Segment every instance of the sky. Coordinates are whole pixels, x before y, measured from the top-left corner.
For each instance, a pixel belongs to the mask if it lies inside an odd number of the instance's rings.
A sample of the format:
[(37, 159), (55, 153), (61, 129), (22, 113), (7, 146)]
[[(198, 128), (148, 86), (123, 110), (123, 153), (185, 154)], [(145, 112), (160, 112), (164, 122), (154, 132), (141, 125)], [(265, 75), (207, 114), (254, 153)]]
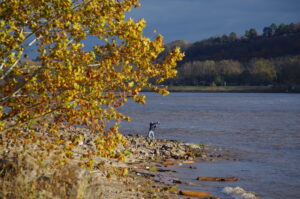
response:
[(283, 23), (288, 24), (292, 22), (300, 22), (300, 0), (141, 0), (141, 7), (130, 12), (128, 16), (136, 19), (144, 18), (147, 22), (147, 27), (145, 30), (145, 35), (151, 38), (154, 37), (153, 31), (154, 29), (165, 37), (165, 42), (170, 42), (176, 40), (185, 40), (191, 42), (199, 41), (210, 37), (235, 32), (239, 35), (244, 34), (246, 29), (254, 28), (260, 33), (264, 27), (272, 24), (273, 23), (278, 24)]
[[(126, 15), (136, 20), (143, 18), (147, 21), (147, 26), (145, 30), (144, 35), (153, 39), (157, 33), (164, 35), (165, 44), (177, 40), (184, 40), (190, 42), (199, 41), (214, 36), (219, 36), (235, 32), (239, 35), (244, 34), (246, 29), (255, 28), (260, 34), (265, 26), (269, 26), (273, 23), (278, 24), (283, 23), (287, 24), (300, 22), (300, 0), (141, 0), (141, 7), (133, 10)], [(84, 50), (92, 50), (94, 45), (100, 41), (94, 39), (96, 38), (89, 37), (84, 42), (85, 46)], [(35, 47), (32, 47), (27, 54), (33, 59), (36, 57)], [(153, 33), (154, 30), (158, 30), (156, 34)]]

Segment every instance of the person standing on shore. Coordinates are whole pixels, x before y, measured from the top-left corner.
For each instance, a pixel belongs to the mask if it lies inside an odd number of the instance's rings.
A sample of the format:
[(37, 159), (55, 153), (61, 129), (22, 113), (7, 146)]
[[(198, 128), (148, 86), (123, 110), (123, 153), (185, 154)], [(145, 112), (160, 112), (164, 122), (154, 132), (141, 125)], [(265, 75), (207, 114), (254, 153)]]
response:
[(155, 139), (155, 135), (154, 130), (156, 129), (157, 125), (161, 124), (158, 122), (150, 122), (150, 125), (148, 135), (147, 137), (153, 139)]

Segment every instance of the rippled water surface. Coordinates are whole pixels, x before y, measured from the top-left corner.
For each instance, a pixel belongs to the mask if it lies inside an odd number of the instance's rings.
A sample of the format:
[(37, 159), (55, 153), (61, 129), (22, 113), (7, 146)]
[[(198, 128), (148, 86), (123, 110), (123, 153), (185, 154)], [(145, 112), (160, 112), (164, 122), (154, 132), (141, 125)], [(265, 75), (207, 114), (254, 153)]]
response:
[[(209, 163), (199, 163), (195, 165), (198, 169), (192, 170), (185, 167), (180, 168), (179, 178), (193, 183), (193, 185), (182, 185), (183, 188), (213, 192), (215, 195), (224, 197), (220, 191), (226, 186), (240, 186), (248, 191), (254, 191), (262, 198), (270, 199), (275, 198), (300, 198), (300, 94), (279, 94), (225, 93), (174, 93), (164, 97), (151, 93), (147, 93), (147, 106), (130, 103), (123, 108), (123, 112), (131, 116), (133, 123), (123, 123), (121, 129), (124, 133), (139, 134), (147, 135), (148, 126), (150, 121), (160, 121), (161, 125), (156, 131), (157, 138), (175, 139), (186, 142), (207, 144), (225, 149), (233, 149), (240, 157), (241, 161), (224, 161)], [(239, 182), (229, 183), (218, 183), (198, 182), (194, 180), (197, 176), (236, 176), (240, 178)]]

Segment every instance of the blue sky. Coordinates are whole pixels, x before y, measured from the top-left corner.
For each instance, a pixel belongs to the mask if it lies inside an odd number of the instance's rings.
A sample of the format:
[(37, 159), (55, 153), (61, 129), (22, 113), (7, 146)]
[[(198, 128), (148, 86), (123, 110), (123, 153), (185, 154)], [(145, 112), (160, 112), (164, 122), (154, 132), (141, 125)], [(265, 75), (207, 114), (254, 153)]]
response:
[[(163, 35), (166, 43), (177, 40), (185, 40), (191, 42), (199, 41), (214, 36), (228, 34), (233, 31), (240, 35), (245, 33), (245, 29), (255, 28), (258, 32), (262, 31), (263, 27), (268, 26), (273, 23), (279, 24), (282, 23), (300, 22), (300, 0), (141, 0), (141, 7), (137, 9), (133, 9), (127, 16), (136, 19), (144, 18), (147, 22), (147, 26), (145, 30), (144, 35), (155, 39), (154, 28), (159, 33)], [(85, 42), (85, 50), (91, 50), (93, 45), (99, 42), (92, 38), (88, 38)], [(30, 58), (35, 58), (37, 53), (29, 51)]]
[(132, 11), (129, 16), (135, 19), (145, 18), (147, 22), (147, 27), (145, 31), (145, 36), (153, 37), (152, 31), (155, 29), (165, 37), (165, 42), (170, 42), (176, 40), (185, 40), (191, 42), (197, 41), (217, 35), (228, 34), (231, 32), (235, 32), (243, 35), (246, 29), (255, 28), (260, 33), (264, 27), (274, 23), (278, 24), (283, 23), (300, 22), (300, 0), (141, 0), (141, 7)]

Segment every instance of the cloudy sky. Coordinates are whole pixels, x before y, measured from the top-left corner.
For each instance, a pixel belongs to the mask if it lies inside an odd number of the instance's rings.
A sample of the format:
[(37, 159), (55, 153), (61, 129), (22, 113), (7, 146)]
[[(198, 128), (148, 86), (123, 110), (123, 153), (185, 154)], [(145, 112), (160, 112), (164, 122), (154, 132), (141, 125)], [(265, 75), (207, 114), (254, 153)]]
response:
[(153, 37), (153, 30), (156, 29), (158, 33), (164, 34), (166, 43), (176, 40), (184, 40), (192, 42), (197, 41), (217, 35), (228, 34), (231, 32), (235, 32), (243, 35), (246, 29), (254, 28), (260, 33), (264, 27), (274, 23), (278, 24), (283, 23), (300, 22), (300, 0), (141, 0), (141, 7), (132, 11), (129, 15), (134, 19), (145, 18), (147, 22), (147, 27), (145, 31), (145, 36)]

